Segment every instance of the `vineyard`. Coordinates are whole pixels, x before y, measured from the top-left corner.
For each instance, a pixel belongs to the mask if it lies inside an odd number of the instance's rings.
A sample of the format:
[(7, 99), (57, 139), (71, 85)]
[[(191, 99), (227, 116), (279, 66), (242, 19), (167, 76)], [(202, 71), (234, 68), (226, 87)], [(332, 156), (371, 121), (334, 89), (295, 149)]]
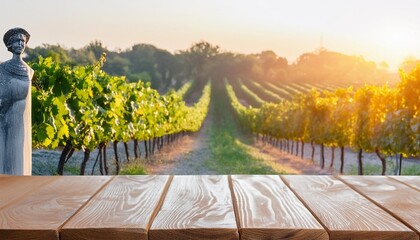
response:
[[(420, 67), (407, 74), (401, 72), (401, 81), (397, 87), (365, 85), (355, 88), (339, 83), (334, 84), (262, 81), (258, 81), (247, 78), (210, 79), (206, 84), (198, 84), (194, 81), (186, 81), (177, 91), (171, 90), (162, 94), (141, 81), (129, 82), (123, 77), (111, 76), (102, 70), (106, 57), (102, 57), (97, 63), (85, 66), (73, 66), (56, 63), (50, 58), (41, 58), (31, 66), (35, 71), (32, 93), (33, 115), (33, 148), (52, 149), (61, 149), (61, 154), (57, 169), (57, 174), (63, 174), (64, 165), (69, 161), (75, 151), (82, 151), (84, 156), (80, 168), (81, 176), (87, 173), (86, 166), (92, 152), (97, 149), (91, 174), (97, 168), (101, 174), (115, 174), (109, 170), (109, 158), (116, 164), (116, 173), (120, 173), (121, 163), (140, 158), (142, 154), (146, 159), (186, 133), (193, 133), (199, 131), (208, 113), (211, 101), (212, 91), (220, 91), (215, 95), (226, 94), (231, 104), (218, 105), (217, 108), (228, 108), (245, 132), (249, 132), (259, 141), (273, 146), (291, 154), (304, 158), (304, 152), (308, 145), (311, 151), (309, 160), (314, 161), (315, 147), (320, 147), (320, 167), (324, 170), (326, 163), (324, 150), (328, 147), (331, 153), (330, 168), (335, 162), (335, 150), (339, 149), (340, 173), (343, 173), (345, 157), (344, 148), (350, 148), (357, 152), (358, 174), (363, 174), (363, 153), (375, 153), (381, 162), (383, 175), (388, 170), (386, 157), (397, 156), (396, 172), (401, 174), (402, 158), (420, 156)], [(194, 103), (186, 105), (185, 98), (191, 92), (195, 92), (197, 96)], [(121, 143), (125, 149), (125, 155), (118, 154), (117, 147)], [(107, 149), (112, 146), (114, 154), (110, 158)], [(128, 143), (133, 145), (132, 152), (129, 151)], [(214, 88), (214, 83), (222, 87)], [(217, 119), (224, 116), (212, 116)]]
[(139, 142), (144, 142), (145, 154), (146, 158), (153, 153), (172, 141), (180, 134), (184, 132), (194, 132), (198, 130), (207, 114), (210, 98), (211, 86), (210, 82), (205, 86), (201, 97), (195, 105), (188, 108), (182, 98), (191, 84), (187, 84), (177, 92), (171, 91), (164, 95), (160, 95), (157, 91), (140, 81), (135, 83), (128, 83), (124, 77), (115, 77), (107, 74), (101, 70), (104, 58), (95, 65), (85, 67), (81, 66), (71, 67), (53, 63), (50, 58), (42, 59), (32, 66), (36, 73), (34, 80), (32, 92), (33, 120), (33, 147), (38, 148), (56, 149), (58, 147), (63, 147), (57, 171), (58, 174), (63, 174), (64, 165), (72, 156), (74, 152), (80, 150), (84, 152), (84, 158), (80, 170), (81, 175), (85, 175), (85, 168), (91, 152), (97, 147), (99, 151), (94, 167), (98, 161), (101, 174), (108, 174), (106, 148), (109, 143), (113, 143), (118, 174), (120, 167), (120, 160), (116, 150), (118, 142), (123, 142), (126, 150), (126, 161), (130, 160), (127, 141), (133, 141), (135, 158), (139, 157), (138, 148)]
[[(344, 159), (344, 148), (349, 146), (357, 151), (358, 159), (358, 174), (363, 175), (363, 152), (375, 152), (382, 164), (382, 175), (386, 172), (386, 156), (398, 156), (398, 166), (397, 173), (401, 172), (402, 161), (403, 157), (411, 157), (420, 155), (420, 69), (418, 68), (409, 74), (401, 73), (401, 82), (396, 89), (385, 86), (378, 86), (366, 85), (357, 89), (349, 88), (313, 86), (306, 84), (302, 85), (285, 83), (281, 85), (267, 84), (265, 89), (262, 84), (240, 81), (244, 85), (239, 87), (235, 80), (225, 80), (225, 85), (235, 113), (243, 127), (258, 136), (264, 141), (272, 144), (292, 154), (299, 155), (303, 158), (305, 142), (311, 144), (312, 152), (310, 160), (314, 161), (315, 144), (320, 145), (321, 153), (321, 168), (325, 168), (325, 157), (324, 150), (326, 146), (330, 147), (332, 152), (330, 167), (334, 164), (336, 147), (340, 149), (341, 173), (343, 173)], [(272, 101), (274, 90), (283, 98), (279, 101)], [(249, 102), (249, 107), (244, 106), (243, 102)], [(262, 104), (261, 99), (265, 100)]]

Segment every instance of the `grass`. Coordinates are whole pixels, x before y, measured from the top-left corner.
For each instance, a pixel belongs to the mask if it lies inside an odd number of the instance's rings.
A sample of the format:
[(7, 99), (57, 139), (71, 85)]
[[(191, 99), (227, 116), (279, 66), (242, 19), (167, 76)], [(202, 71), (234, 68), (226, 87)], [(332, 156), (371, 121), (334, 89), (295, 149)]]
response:
[(418, 165), (412, 165), (408, 167), (404, 167), (404, 166), (403, 164), (402, 175), (420, 175), (420, 164), (416, 164)]
[(39, 162), (33, 162), (32, 169), (32, 175), (36, 176), (49, 175), (56, 175), (57, 165), (51, 163), (55, 163), (52, 161), (50, 162), (45, 163)]
[[(226, 93), (221, 89), (213, 89), (212, 94), (211, 103), (213, 107), (210, 112), (213, 118), (212, 125), (210, 128), (209, 148), (212, 155), (205, 162), (205, 166), (219, 174), (274, 174), (279, 173), (266, 164), (261, 159), (253, 157), (249, 150), (241, 139), (252, 139), (252, 137), (244, 137), (242, 133), (240, 133), (233, 119)], [(222, 86), (215, 86), (215, 88), (220, 87)]]
[[(363, 164), (363, 174), (366, 175), (381, 175), (382, 171), (382, 165), (378, 164)], [(402, 171), (401, 175), (420, 175), (420, 164), (413, 164), (409, 165), (404, 163), (404, 160), (402, 166)], [(386, 175), (394, 175), (395, 162), (392, 160), (388, 160), (386, 164)], [(350, 175), (357, 175), (358, 173), (358, 167), (357, 165), (353, 165), (350, 171)]]
[(276, 172), (269, 166), (263, 163), (262, 160), (254, 158), (250, 155), (245, 147), (240, 145), (235, 137), (231, 133), (227, 126), (225, 129), (220, 129), (212, 133), (210, 137), (210, 148), (212, 155), (205, 163), (208, 168), (214, 171), (218, 174), (275, 174)]
[(138, 160), (133, 160), (135, 161), (131, 161), (128, 163), (123, 164), (120, 170), (119, 176), (120, 175), (143, 175), (147, 174), (147, 173), (142, 163)]
[(70, 165), (65, 165), (64, 168), (64, 172), (69, 175), (80, 175), (80, 165), (76, 165), (72, 164), (73, 165), (68, 164)]
[[(52, 155), (47, 155), (44, 161), (33, 161), (32, 171), (32, 175), (36, 176), (51, 175), (58, 175), (57, 172), (57, 161), (58, 155), (55, 159)], [(80, 173), (80, 166), (77, 162), (71, 161), (64, 166), (64, 171), (65, 175), (79, 175)]]

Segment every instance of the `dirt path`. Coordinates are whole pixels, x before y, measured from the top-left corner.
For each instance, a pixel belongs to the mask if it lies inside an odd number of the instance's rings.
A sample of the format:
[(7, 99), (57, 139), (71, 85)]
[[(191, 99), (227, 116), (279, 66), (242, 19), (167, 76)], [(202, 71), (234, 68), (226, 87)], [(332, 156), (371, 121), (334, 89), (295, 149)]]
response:
[[(183, 136), (171, 146), (166, 146), (162, 151), (155, 154), (145, 167), (148, 174), (156, 174), (161, 175), (165, 174), (182, 175), (193, 175), (216, 174), (205, 166), (204, 162), (211, 157), (211, 153), (208, 148), (209, 132), (212, 123), (211, 115), (206, 118), (201, 130), (195, 134)], [(302, 159), (293, 155), (288, 154), (270, 145), (259, 142), (255, 142), (250, 145), (245, 145), (249, 154), (255, 158), (262, 161), (273, 168), (276, 172), (290, 174), (318, 174), (316, 175), (332, 174), (331, 170), (327, 168), (321, 170), (320, 166), (308, 160)]]
[(151, 160), (145, 166), (148, 174), (167, 175), (165, 174), (182, 175), (195, 175), (216, 174), (204, 166), (204, 161), (211, 156), (210, 150), (207, 148), (208, 134), (211, 119), (207, 117), (200, 131), (194, 134), (189, 134), (182, 137), (170, 146), (167, 146), (153, 156)]
[(316, 175), (320, 175), (333, 174), (332, 170), (328, 168), (321, 169), (321, 167), (317, 164), (312, 162), (312, 161), (295, 156), (282, 151), (268, 144), (264, 144), (260, 142), (257, 142), (252, 145), (252, 147), (257, 149), (262, 159), (269, 164), (275, 169), (279, 169), (281, 172), (285, 172), (287, 174), (295, 174)]
[[(203, 127), (202, 131), (194, 135), (185, 135), (172, 146), (169, 146), (156, 154), (146, 166), (148, 174), (156, 174), (161, 175), (165, 174), (184, 175), (192, 175), (217, 174), (206, 168), (204, 161), (211, 158), (211, 153), (207, 146), (208, 136), (205, 130), (209, 127), (207, 122)], [(248, 153), (270, 166), (278, 172), (290, 174), (324, 175), (333, 173), (328, 167), (321, 169), (319, 165), (308, 160), (302, 159), (293, 155), (288, 154), (270, 145), (259, 143), (255, 143), (251, 145), (247, 145)]]

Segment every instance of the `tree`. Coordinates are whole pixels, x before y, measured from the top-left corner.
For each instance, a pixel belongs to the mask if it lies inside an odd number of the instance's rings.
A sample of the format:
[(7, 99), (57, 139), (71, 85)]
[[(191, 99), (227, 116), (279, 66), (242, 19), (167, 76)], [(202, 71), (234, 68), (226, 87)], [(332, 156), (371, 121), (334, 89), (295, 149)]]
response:
[(98, 40), (96, 40), (94, 41), (89, 43), (84, 49), (89, 52), (92, 52), (95, 57), (96, 61), (98, 61), (104, 53), (108, 54), (109, 52), (107, 48), (103, 46), (102, 42)]
[(172, 85), (175, 78), (179, 73), (183, 71), (183, 67), (178, 57), (173, 55), (169, 52), (165, 50), (157, 49), (156, 50), (154, 56), (155, 57), (156, 67), (156, 71), (159, 73), (161, 80), (160, 84), (159, 89), (167, 89)]
[(30, 62), (38, 61), (38, 57), (40, 56), (44, 58), (50, 57), (54, 62), (59, 63), (67, 63), (71, 61), (71, 57), (69, 51), (69, 50), (58, 44), (57, 45), (43, 44), (42, 45), (35, 48), (27, 48), (25, 54), (25, 58), (24, 56), (25, 61)]
[(217, 56), (220, 52), (219, 46), (210, 44), (210, 43), (204, 41), (200, 41), (200, 42), (193, 44), (189, 49), (185, 51), (180, 51), (184, 57), (185, 62), (190, 78), (191, 78), (199, 82), (203, 83), (203, 86), (207, 81), (208, 75), (210, 70), (209, 67), (215, 56)]
[(274, 52), (270, 50), (266, 50), (257, 55), (260, 61), (260, 65), (262, 73), (261, 79), (259, 80), (266, 81), (284, 81), (286, 76), (286, 73), (288, 65), (287, 59), (280, 57), (277, 56)]
[(305, 53), (300, 56), (295, 63), (290, 66), (288, 73), (291, 80), (299, 82), (335, 83), (340, 84), (362, 85), (367, 82), (360, 82), (361, 79), (373, 84), (379, 83), (383, 84), (387, 81), (394, 81), (393, 76), (388, 74), (387, 70), (382, 68), (378, 68), (374, 62), (367, 61), (363, 58), (359, 56), (350, 56), (336, 52), (321, 50), (323, 51)]

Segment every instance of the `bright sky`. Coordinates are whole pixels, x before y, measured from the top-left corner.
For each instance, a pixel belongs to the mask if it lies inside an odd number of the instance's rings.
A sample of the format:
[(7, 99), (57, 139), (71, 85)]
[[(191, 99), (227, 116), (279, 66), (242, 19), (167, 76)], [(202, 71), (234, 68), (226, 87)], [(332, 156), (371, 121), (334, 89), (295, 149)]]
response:
[[(80, 48), (95, 40), (100, 40), (109, 50), (126, 49), (137, 43), (149, 43), (172, 52), (186, 49), (196, 42), (203, 40), (219, 46), (223, 49), (239, 53), (258, 53), (264, 50), (272, 50), (292, 63), (302, 53), (315, 51), (321, 44), (329, 50), (352, 55), (362, 55), (368, 60), (377, 62), (384, 61), (388, 63), (392, 71), (408, 56), (420, 58), (420, 0), (286, 0), (205, 0), (82, 0), (0, 0), (0, 32), (1, 36), (9, 29), (16, 26), (23, 27), (31, 34), (30, 47), (35, 47), (44, 43), (53, 44), (60, 44), (66, 47)], [(0, 47), (0, 61), (8, 60), (11, 56), (5, 47)]]

